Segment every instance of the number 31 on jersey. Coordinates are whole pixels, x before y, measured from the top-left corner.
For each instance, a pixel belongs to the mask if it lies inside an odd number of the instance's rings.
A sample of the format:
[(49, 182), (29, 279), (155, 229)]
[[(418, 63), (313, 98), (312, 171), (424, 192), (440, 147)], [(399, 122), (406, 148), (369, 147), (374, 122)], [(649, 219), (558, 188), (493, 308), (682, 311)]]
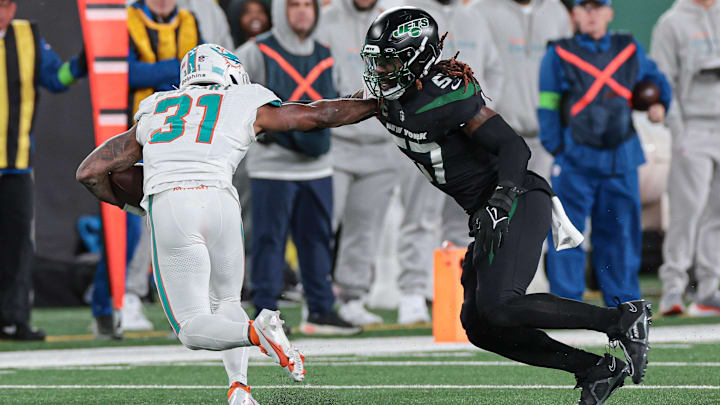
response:
[[(185, 118), (190, 112), (193, 107), (193, 98), (186, 94), (163, 99), (158, 102), (155, 109), (155, 114), (160, 114), (167, 113), (170, 108), (177, 107), (174, 114), (166, 117), (163, 128), (169, 125), (169, 129), (164, 131), (160, 128), (151, 134), (149, 143), (168, 143), (173, 141), (182, 136), (185, 131)], [(205, 94), (198, 98), (195, 107), (205, 108), (196, 138), (196, 143), (204, 143), (208, 144), (212, 142), (213, 133), (216, 126), (223, 97), (223, 94)]]

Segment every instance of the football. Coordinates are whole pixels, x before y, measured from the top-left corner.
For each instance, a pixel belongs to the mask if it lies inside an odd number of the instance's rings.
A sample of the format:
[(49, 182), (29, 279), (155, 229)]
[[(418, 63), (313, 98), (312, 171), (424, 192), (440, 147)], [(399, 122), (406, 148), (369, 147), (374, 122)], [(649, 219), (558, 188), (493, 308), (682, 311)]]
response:
[(632, 103), (633, 109), (641, 111), (647, 111), (650, 106), (660, 101), (660, 89), (655, 83), (648, 81), (644, 81), (637, 83), (632, 92)]
[(136, 165), (124, 171), (114, 172), (110, 174), (110, 182), (112, 190), (117, 198), (123, 203), (126, 203), (140, 208), (140, 203), (143, 197), (143, 165)]

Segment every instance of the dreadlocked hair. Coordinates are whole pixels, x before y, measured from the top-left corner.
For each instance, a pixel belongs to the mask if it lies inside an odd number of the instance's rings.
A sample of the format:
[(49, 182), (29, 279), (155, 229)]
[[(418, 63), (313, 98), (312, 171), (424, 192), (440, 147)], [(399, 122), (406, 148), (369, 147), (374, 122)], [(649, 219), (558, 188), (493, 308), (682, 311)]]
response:
[[(470, 83), (474, 84), (473, 88), (475, 96), (479, 92), (482, 94), (479, 84), (475, 78), (472, 68), (468, 65), (457, 60), (457, 56), (459, 55), (459, 50), (452, 58), (443, 60), (436, 63), (436, 68), (447, 76), (462, 78), (465, 86), (464, 94), (467, 90)], [(440, 39), (439, 44), (440, 51), (442, 51), (448, 32), (445, 32)], [(418, 90), (422, 90), (422, 84), (420, 79), (416, 79), (416, 86)]]
[(473, 85), (474, 93), (477, 94), (480, 88), (479, 84), (475, 78), (472, 68), (468, 65), (457, 60), (458, 52), (451, 58), (439, 61), (436, 65), (439, 70), (446, 75), (455, 77), (462, 78), (465, 86), (465, 93), (472, 82)]

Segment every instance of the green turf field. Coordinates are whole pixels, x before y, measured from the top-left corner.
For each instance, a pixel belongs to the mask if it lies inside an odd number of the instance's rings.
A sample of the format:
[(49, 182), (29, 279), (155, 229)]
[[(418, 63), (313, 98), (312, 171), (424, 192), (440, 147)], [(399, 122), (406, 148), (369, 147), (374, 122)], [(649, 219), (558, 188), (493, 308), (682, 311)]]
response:
[[(308, 373), (305, 383), (293, 383), (282, 369), (267, 361), (251, 361), (249, 372), (254, 395), (261, 404), (477, 404), (510, 405), (527, 404), (540, 405), (575, 404), (580, 392), (571, 388), (575, 381), (566, 373), (520, 365), (478, 350), (441, 353), (367, 357), (358, 356), (309, 357), (307, 364)], [(226, 377), (220, 361), (195, 363), (189, 362), (174, 364), (72, 367), (24, 370), (20, 369), (0, 370), (0, 404), (225, 404)], [(664, 345), (651, 351), (650, 364), (645, 383), (635, 386), (627, 379), (628, 386), (618, 391), (607, 404), (642, 404), (683, 405), (720, 404), (720, 345), (714, 344)], [(593, 348), (600, 354), (604, 349)]]
[[(256, 356), (250, 360), (249, 380), (254, 396), (262, 405), (279, 404), (327, 405), (356, 404), (369, 405), (438, 404), (519, 405), (570, 405), (576, 403), (580, 393), (573, 389), (574, 379), (566, 373), (520, 365), (495, 355), (466, 347), (462, 349), (424, 350), (402, 353), (393, 349), (384, 354), (371, 353), (356, 354), (374, 338), (382, 338), (383, 347), (402, 347), (414, 339), (424, 339), (432, 333), (428, 324), (402, 328), (395, 325), (395, 311), (376, 311), (387, 321), (385, 326), (372, 328), (359, 336), (345, 339), (296, 340), (299, 347), (314, 342), (315, 353), (308, 356), (306, 382), (294, 383), (278, 366)], [(214, 360), (191, 360), (192, 352), (187, 351), (188, 361), (154, 361), (146, 364), (124, 361), (124, 357), (142, 350), (179, 350), (183, 359), (186, 354), (172, 335), (159, 304), (147, 305), (146, 312), (157, 330), (149, 333), (127, 333), (124, 341), (94, 341), (89, 331), (91, 316), (88, 308), (38, 309), (33, 312), (34, 324), (47, 330), (49, 342), (0, 342), (0, 405), (112, 404), (225, 404), (227, 380), (221, 362)], [(716, 343), (697, 343), (692, 336), (693, 325), (720, 324), (720, 317), (706, 318), (655, 318), (654, 327), (691, 327), (680, 343), (655, 344), (650, 353), (650, 363), (645, 382), (636, 386), (630, 381), (608, 401), (606, 405), (720, 405), (720, 333)], [(99, 350), (117, 351), (99, 365), (75, 365), (47, 367), (46, 353), (72, 363), (79, 356), (95, 357)], [(3, 365), (3, 360), (13, 357), (29, 364), (27, 358), (40, 358), (39, 365), (32, 368)], [(300, 318), (300, 307), (281, 308), (289, 325), (297, 326)], [(348, 355), (327, 355), (324, 345), (343, 348)], [(590, 347), (591, 352), (604, 353), (606, 347)], [(616, 349), (612, 353), (622, 358), (622, 353)], [(295, 333), (290, 339), (303, 339)], [(55, 352), (37, 352), (49, 348)]]

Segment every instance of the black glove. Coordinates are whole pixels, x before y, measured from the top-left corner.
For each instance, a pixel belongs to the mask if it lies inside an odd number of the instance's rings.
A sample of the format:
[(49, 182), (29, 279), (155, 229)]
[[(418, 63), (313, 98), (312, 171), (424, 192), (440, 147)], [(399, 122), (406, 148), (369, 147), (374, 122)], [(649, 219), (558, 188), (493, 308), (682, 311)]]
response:
[(509, 214), (512, 209), (513, 204), (518, 195), (522, 193), (522, 189), (509, 185), (498, 185), (495, 191), (488, 201), (486, 206), (479, 209), (471, 218), (471, 236), (475, 236), (475, 241), (473, 255), (473, 262), (476, 266), (479, 260), (492, 252), (496, 252), (502, 245), (507, 235), (509, 228)]
[(78, 74), (79, 77), (84, 77), (88, 74), (87, 67), (87, 59), (86, 52), (84, 44), (80, 52), (77, 56)]
[(268, 144), (274, 143), (274, 139), (271, 134), (270, 134), (266, 132), (262, 132), (256, 135), (256, 141), (261, 144), (266, 145), (270, 145)]

